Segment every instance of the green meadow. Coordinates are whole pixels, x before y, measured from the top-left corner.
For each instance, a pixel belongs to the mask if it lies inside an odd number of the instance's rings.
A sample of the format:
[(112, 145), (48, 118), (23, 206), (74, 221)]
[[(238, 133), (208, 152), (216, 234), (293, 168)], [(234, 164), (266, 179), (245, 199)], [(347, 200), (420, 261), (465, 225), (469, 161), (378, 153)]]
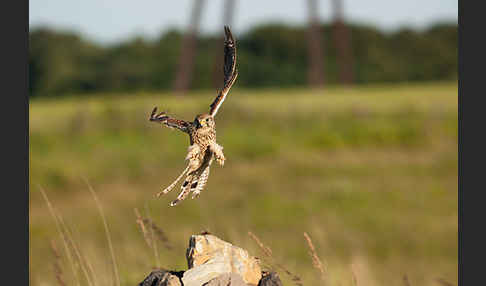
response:
[[(225, 167), (213, 164), (207, 186), (196, 200), (187, 199), (174, 208), (168, 205), (178, 194), (179, 187), (157, 200), (153, 195), (173, 181), (185, 167), (185, 156), (189, 142), (187, 134), (147, 121), (154, 106), (180, 119), (193, 120), (196, 114), (205, 112), (216, 95), (215, 91), (192, 92), (182, 97), (169, 93), (104, 94), (31, 99), (29, 107), (30, 183), (29, 217), (30, 241), (29, 253), (31, 285), (56, 285), (55, 263), (59, 264), (62, 278), (68, 285), (114, 285), (113, 263), (102, 219), (86, 181), (92, 186), (98, 196), (107, 220), (121, 285), (136, 285), (155, 267), (179, 270), (186, 270), (185, 252), (190, 235), (206, 230), (249, 251), (253, 255), (261, 257), (263, 268), (277, 270), (285, 285), (295, 284), (274, 262), (280, 263), (300, 277), (303, 285), (408, 285), (437, 285), (458, 284), (458, 97), (457, 82), (416, 84), (389, 84), (319, 89), (233, 89), (217, 115), (217, 142), (223, 146), (226, 158)], [(71, 263), (53, 219), (39, 189), (44, 189), (56, 211), (62, 218), (94, 278), (86, 280), (81, 262)], [(160, 241), (155, 252), (147, 245), (135, 217), (135, 207), (145, 217), (150, 217), (166, 235), (171, 247)], [(303, 232), (308, 233), (325, 268), (324, 280), (313, 266)], [(250, 230), (273, 252), (273, 259), (268, 259), (249, 235)], [(56, 259), (51, 248), (52, 240), (57, 247), (60, 257)]]

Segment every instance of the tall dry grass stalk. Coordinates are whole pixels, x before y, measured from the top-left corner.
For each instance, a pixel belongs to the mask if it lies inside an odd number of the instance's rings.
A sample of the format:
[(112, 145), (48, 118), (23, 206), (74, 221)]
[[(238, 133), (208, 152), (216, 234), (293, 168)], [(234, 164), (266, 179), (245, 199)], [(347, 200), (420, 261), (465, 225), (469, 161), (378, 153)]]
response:
[(145, 218), (144, 221), (149, 224), (151, 229), (153, 229), (154, 232), (157, 239), (164, 244), (164, 247), (169, 250), (172, 250), (173, 248), (167, 236), (163, 230), (150, 218)]
[(351, 264), (351, 272), (354, 286), (358, 286), (358, 280), (356, 275), (355, 272), (353, 264)]
[(53, 253), (55, 259), (53, 264), (55, 276), (57, 281), (60, 286), (64, 286), (66, 285), (63, 279), (63, 272), (61, 266), (60, 268), (61, 262), (60, 264), (61, 256), (58, 251), (56, 246), (54, 240), (51, 240), (51, 249)]
[(405, 286), (411, 286), (407, 275), (405, 274), (403, 277), (403, 281)]
[(98, 209), (103, 222), (105, 232), (108, 243), (109, 248), (112, 261), (113, 269), (114, 273), (115, 283), (116, 286), (120, 286), (120, 281), (118, 269), (112, 242), (110, 233), (107, 222), (105, 217), (103, 208), (96, 194), (96, 193), (86, 178), (84, 178), (86, 184), (87, 184), (88, 188), (94, 199)]
[(95, 286), (93, 282), (93, 278), (92, 277), (93, 273), (90, 274), (87, 269), (84, 257), (81, 252), (74, 240), (74, 239), (71, 232), (69, 231), (60, 214), (56, 214), (59, 221), (63, 230), (66, 235), (69, 244), (75, 256), (89, 286)]
[(74, 279), (74, 281), (75, 285), (79, 286), (80, 284), (78, 273), (76, 269), (74, 259), (70, 249), (69, 249), (65, 232), (61, 229), (61, 227), (58, 216), (57, 216), (53, 207), (47, 195), (41, 186), (39, 185), (39, 189), (45, 201), (50, 213), (53, 218), (54, 219), (57, 231), (60, 236), (63, 243), (64, 250), (68, 259), (72, 272)]
[(435, 280), (440, 284), (444, 286), (454, 286), (453, 284), (449, 282), (442, 278), (439, 278)]
[(257, 244), (268, 257), (273, 258), (272, 254), (273, 254), (270, 248), (265, 246), (252, 232), (248, 232), (249, 235)]
[[(89, 286), (96, 286), (95, 282), (95, 277), (93, 269), (88, 261), (84, 257), (77, 244), (73, 237), (72, 232), (69, 230), (62, 217), (52, 206), (44, 190), (40, 188), (41, 192), (46, 200), (51, 213), (55, 221), (63, 241), (68, 258), (70, 260), (73, 262), (73, 269), (75, 276), (75, 280), (78, 281), (77, 285), (79, 285), (79, 281), (77, 277), (77, 273), (74, 262), (80, 267)], [(91, 269), (88, 271), (87, 267)]]
[(307, 244), (310, 250), (309, 253), (310, 257), (311, 255), (313, 266), (320, 272), (321, 280), (324, 282), (326, 282), (326, 280), (324, 268), (318, 256), (314, 246), (311, 239), (307, 233), (305, 232), (304, 231), (304, 236), (306, 240)]
[(145, 218), (141, 216), (139, 211), (136, 207), (134, 210), (136, 218), (136, 223), (139, 225), (145, 240), (147, 244), (150, 248), (152, 248), (152, 244), (151, 239), (148, 233), (146, 225), (148, 225), (149, 229), (153, 229), (155, 236), (159, 241), (163, 243), (165, 248), (168, 250), (173, 250), (172, 244), (170, 242), (167, 236), (161, 227), (158, 226), (153, 220), (149, 218)]
[(142, 232), (142, 234), (149, 248), (152, 249), (152, 243), (145, 227), (144, 220), (141, 216), (137, 208), (134, 208), (134, 210), (136, 218), (136, 223), (139, 225)]
[[(154, 234), (154, 230), (152, 226), (150, 228), (151, 240), (153, 248), (154, 254), (156, 261), (156, 267), (159, 268), (160, 268), (160, 262), (157, 245)], [(145, 206), (146, 214), (150, 223), (151, 220), (149, 211), (147, 203)]]
[(303, 286), (301, 278), (291, 272), (284, 266), (280, 263), (273, 257), (271, 249), (263, 244), (258, 237), (251, 232), (249, 230), (248, 234), (256, 243), (267, 257), (270, 261), (270, 265), (275, 266), (282, 270), (283, 272), (287, 274), (296, 285)]
[(84, 256), (81, 249), (78, 245), (75, 240), (72, 232), (65, 223), (61, 215), (57, 214), (60, 223), (67, 237), (71, 247), (75, 255), (89, 285), (93, 286), (97, 286), (98, 284), (96, 280), (96, 276), (94, 272), (93, 268), (89, 262)]

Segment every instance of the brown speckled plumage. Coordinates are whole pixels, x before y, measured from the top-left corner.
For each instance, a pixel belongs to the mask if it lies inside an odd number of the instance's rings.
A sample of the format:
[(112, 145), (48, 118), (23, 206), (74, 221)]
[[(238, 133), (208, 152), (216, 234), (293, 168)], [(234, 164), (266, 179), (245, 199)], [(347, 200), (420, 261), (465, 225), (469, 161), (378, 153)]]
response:
[(172, 118), (164, 112), (156, 114), (158, 108), (154, 108), (149, 119), (151, 121), (161, 123), (171, 128), (175, 128), (188, 134), (190, 138), (190, 144), (186, 158), (189, 162), (187, 167), (175, 181), (166, 188), (157, 194), (158, 197), (171, 191), (182, 177), (187, 175), (181, 187), (180, 195), (169, 205), (174, 206), (187, 197), (193, 191), (192, 199), (197, 198), (204, 187), (208, 179), (210, 167), (214, 159), (223, 167), (225, 159), (221, 146), (216, 143), (216, 131), (214, 118), (225, 99), (231, 87), (237, 78), (236, 61), (236, 51), (235, 42), (229, 28), (225, 25), (224, 60), (224, 81), (223, 88), (219, 91), (218, 95), (210, 106), (210, 110), (208, 114), (203, 114), (197, 115), (193, 122), (186, 121)]

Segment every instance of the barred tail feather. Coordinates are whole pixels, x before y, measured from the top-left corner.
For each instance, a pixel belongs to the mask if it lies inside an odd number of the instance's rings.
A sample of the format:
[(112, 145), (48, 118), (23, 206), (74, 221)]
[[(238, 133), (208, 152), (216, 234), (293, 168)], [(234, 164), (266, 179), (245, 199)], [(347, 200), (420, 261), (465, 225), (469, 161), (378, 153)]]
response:
[(175, 200), (170, 203), (170, 206), (174, 206), (178, 204), (181, 201), (185, 199), (190, 192), (190, 186), (191, 186), (195, 176), (195, 175), (190, 174), (192, 175), (188, 175), (185, 180), (181, 187), (181, 192)]
[(199, 196), (200, 194), (200, 193), (206, 184), (209, 176), (210, 166), (207, 166), (206, 168), (201, 175), (198, 181), (198, 185), (197, 186), (193, 192), (191, 199), (193, 199)]
[(189, 164), (185, 169), (179, 176), (176, 180), (165, 189), (157, 193), (156, 196), (159, 197), (163, 194), (166, 194), (171, 191), (178, 182), (185, 174), (188, 170), (189, 168)]

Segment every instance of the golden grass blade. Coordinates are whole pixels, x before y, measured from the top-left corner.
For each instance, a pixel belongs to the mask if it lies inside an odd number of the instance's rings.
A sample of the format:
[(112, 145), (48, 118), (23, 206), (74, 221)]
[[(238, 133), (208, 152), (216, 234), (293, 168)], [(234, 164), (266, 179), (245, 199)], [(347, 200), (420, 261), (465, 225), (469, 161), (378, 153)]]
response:
[(301, 286), (303, 285), (301, 281), (302, 281), (300, 277), (296, 275), (291, 272), (284, 266), (275, 260), (272, 254), (272, 252), (270, 248), (265, 246), (256, 235), (249, 231), (248, 234), (257, 244), (264, 253), (271, 261), (271, 263), (279, 268), (290, 277), (295, 284)]
[(61, 257), (59, 253), (55, 244), (54, 240), (51, 240), (51, 249), (53, 253), (55, 259), (53, 264), (55, 276), (57, 281), (60, 286), (64, 286), (66, 285), (63, 279), (63, 274), (61, 266), (60, 268), (60, 263)]
[(104, 213), (103, 207), (102, 206), (94, 190), (87, 180), (86, 178), (85, 181), (88, 186), (88, 188), (92, 195), (94, 199), (101, 216), (103, 223), (108, 244), (112, 261), (113, 268), (115, 279), (115, 284), (116, 286), (120, 286), (120, 282), (118, 269), (114, 252), (110, 233)]
[(38, 186), (41, 193), (45, 201), (50, 213), (53, 218), (55, 222), (56, 228), (60, 236), (63, 243), (64, 249), (72, 270), (73, 275), (76, 285), (79, 286), (80, 284), (78, 274), (75, 268), (75, 266), (73, 256), (68, 246), (67, 241), (65, 234), (62, 230), (57, 216), (56, 215), (54, 209), (45, 192), (41, 186)]
[(95, 286), (97, 285), (95, 275), (93, 269), (90, 265), (86, 258), (85, 258), (80, 250), (81, 249), (76, 242), (72, 233), (64, 222), (63, 218), (58, 213), (57, 215), (60, 222), (61, 226), (66, 234), (66, 236), (71, 245), (71, 247), (74, 251), (75, 255), (76, 255), (81, 268), (84, 274), (89, 285)]
[(273, 258), (271, 249), (265, 246), (252, 232), (248, 232), (249, 236), (253, 239), (262, 250), (269, 258)]
[(449, 282), (442, 278), (439, 278), (435, 280), (441, 285), (446, 286), (454, 286), (453, 284)]
[(98, 280), (96, 277), (97, 277), (94, 272), (94, 269), (88, 259), (85, 259), (85, 262), (88, 268), (92, 275), (94, 286), (99, 285)]
[(354, 266), (352, 264), (351, 267), (351, 272), (353, 281), (353, 285), (358, 286), (359, 284), (358, 285), (358, 280), (354, 270)]
[(409, 281), (408, 276), (405, 274), (403, 277), (403, 281), (405, 286), (411, 286), (410, 282)]
[(137, 208), (134, 209), (134, 210), (136, 218), (136, 223), (139, 225), (142, 232), (144, 238), (148, 246), (152, 249), (152, 243), (145, 227), (144, 220), (141, 216)]
[(151, 219), (147, 219), (144, 219), (145, 223), (148, 223), (153, 230), (155, 235), (157, 239), (163, 243), (166, 249), (171, 250), (173, 249), (169, 241), (167, 236), (161, 228)]
[[(160, 268), (160, 262), (157, 245), (155, 238), (154, 231), (153, 227), (150, 227), (151, 238), (154, 254), (156, 261), (156, 267), (159, 268)], [(145, 204), (146, 215), (147, 215), (149, 221), (151, 221), (148, 206), (149, 205)]]
[(94, 286), (93, 282), (85, 266), (84, 260), (82, 255), (77, 246), (71, 234), (67, 228), (62, 217), (61, 218), (60, 214), (55, 214), (60, 223), (61, 227), (67, 238), (69, 243), (70, 243), (71, 247), (74, 251), (74, 253), (77, 259), (83, 273), (84, 274), (87, 281), (90, 286)]
[(320, 272), (322, 281), (325, 281), (325, 273), (324, 268), (318, 256), (314, 246), (311, 239), (307, 233), (305, 232), (304, 231), (304, 236), (308, 245), (310, 250), (309, 253), (312, 259), (313, 266)]

